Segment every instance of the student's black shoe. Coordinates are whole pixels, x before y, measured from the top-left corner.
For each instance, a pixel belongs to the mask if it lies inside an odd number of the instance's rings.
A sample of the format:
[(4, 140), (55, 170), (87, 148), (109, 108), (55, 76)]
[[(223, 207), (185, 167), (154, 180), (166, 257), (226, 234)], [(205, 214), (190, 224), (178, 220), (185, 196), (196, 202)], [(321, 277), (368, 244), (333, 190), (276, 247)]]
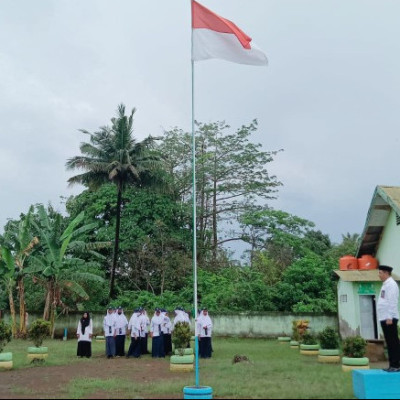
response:
[(400, 368), (390, 367), (382, 370), (386, 371), (384, 372), (400, 372)]

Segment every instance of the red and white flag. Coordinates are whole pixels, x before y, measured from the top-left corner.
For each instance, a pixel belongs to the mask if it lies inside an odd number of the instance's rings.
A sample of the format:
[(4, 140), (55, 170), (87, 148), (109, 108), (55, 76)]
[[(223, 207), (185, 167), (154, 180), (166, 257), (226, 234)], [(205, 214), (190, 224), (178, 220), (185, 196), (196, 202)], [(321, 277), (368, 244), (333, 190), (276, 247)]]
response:
[(232, 22), (220, 16), (193, 0), (192, 3), (192, 24), (193, 36), (192, 59), (196, 61), (214, 58), (222, 59), (236, 63), (254, 65), (267, 65), (268, 61), (266, 55), (253, 43), (251, 38), (246, 34)]

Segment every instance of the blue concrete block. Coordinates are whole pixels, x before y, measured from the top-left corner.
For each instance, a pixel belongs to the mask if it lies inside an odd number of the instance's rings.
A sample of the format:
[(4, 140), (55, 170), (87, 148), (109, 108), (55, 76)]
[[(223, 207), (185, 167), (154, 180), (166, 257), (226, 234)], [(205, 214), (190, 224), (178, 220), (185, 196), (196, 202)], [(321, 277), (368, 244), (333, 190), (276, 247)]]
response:
[(372, 369), (368, 370), (354, 370), (352, 371), (354, 395), (359, 399), (400, 399), (400, 372), (395, 372), (389, 373), (379, 369)]

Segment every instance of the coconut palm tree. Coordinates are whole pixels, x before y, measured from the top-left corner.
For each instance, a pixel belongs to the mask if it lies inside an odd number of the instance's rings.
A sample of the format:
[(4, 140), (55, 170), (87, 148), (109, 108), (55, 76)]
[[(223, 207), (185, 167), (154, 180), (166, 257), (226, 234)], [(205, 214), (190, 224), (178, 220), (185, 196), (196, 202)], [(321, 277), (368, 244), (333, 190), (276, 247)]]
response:
[(116, 223), (112, 266), (110, 277), (110, 297), (114, 296), (115, 276), (118, 259), (122, 197), (124, 189), (127, 185), (133, 185), (137, 187), (154, 184), (156, 180), (156, 170), (159, 159), (154, 150), (153, 146), (155, 138), (150, 136), (141, 142), (137, 142), (133, 136), (133, 117), (136, 110), (132, 110), (129, 116), (125, 115), (125, 105), (119, 104), (116, 118), (111, 118), (111, 127), (105, 126), (100, 128), (97, 132), (91, 133), (85, 130), (80, 131), (90, 136), (90, 143), (81, 143), (80, 150), (83, 155), (75, 156), (67, 161), (66, 166), (69, 170), (82, 169), (84, 173), (71, 177), (68, 181), (70, 185), (78, 183), (95, 190), (103, 184), (113, 182), (117, 187)]

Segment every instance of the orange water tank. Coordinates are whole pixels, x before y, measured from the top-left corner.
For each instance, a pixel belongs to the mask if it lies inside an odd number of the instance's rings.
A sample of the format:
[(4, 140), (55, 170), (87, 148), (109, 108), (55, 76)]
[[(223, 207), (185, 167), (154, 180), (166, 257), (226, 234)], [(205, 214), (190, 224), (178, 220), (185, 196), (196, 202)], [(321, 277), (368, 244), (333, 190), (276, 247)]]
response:
[(377, 269), (378, 265), (378, 260), (370, 255), (363, 255), (362, 257), (358, 259), (358, 263), (360, 271), (361, 270), (368, 270)]
[(340, 270), (354, 270), (358, 269), (358, 261), (356, 257), (349, 255), (345, 255), (339, 259), (339, 262)]

